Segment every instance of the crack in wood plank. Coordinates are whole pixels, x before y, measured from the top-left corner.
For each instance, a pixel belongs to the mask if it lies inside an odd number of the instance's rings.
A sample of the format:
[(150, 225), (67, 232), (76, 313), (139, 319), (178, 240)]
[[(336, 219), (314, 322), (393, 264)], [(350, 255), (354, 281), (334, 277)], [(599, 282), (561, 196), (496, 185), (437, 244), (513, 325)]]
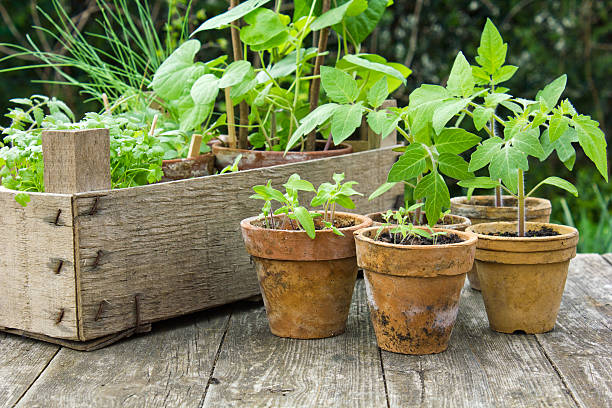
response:
[(57, 349), (51, 357), (46, 363), (44, 367), (40, 371), (29, 385), (23, 392), (16, 400), (12, 406), (13, 407), (17, 406), (22, 399), (29, 391), (32, 387), (35, 384), (51, 363), (59, 353), (62, 348), (63, 347), (57, 347)]

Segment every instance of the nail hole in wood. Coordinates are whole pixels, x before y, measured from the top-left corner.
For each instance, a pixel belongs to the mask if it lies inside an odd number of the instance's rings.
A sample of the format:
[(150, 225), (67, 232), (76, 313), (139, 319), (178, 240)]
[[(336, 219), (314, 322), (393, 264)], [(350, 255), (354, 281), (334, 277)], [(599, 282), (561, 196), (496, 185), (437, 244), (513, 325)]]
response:
[(65, 312), (64, 308), (60, 309), (60, 310), (56, 319), (55, 322), (56, 326), (58, 323), (59, 325), (62, 320), (64, 316)]

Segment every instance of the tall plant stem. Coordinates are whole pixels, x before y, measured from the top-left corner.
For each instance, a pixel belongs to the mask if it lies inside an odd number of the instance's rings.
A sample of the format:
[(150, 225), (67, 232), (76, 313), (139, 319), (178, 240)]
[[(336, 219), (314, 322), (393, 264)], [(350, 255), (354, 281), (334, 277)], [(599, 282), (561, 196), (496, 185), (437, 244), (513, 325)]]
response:
[(524, 181), (524, 171), (519, 169), (518, 172), (518, 232), (518, 237), (525, 237), (525, 204)]
[[(324, 61), (325, 56), (321, 54), (326, 53), (329, 33), (329, 28), (327, 27), (319, 31), (318, 54), (315, 61), (313, 76), (317, 76), (312, 81), (310, 89), (309, 99), (311, 112), (317, 108), (320, 90), (320, 69)], [(314, 151), (316, 147), (316, 129), (307, 135), (306, 144), (306, 151)], [(323, 0), (321, 14), (329, 11), (331, 0)], [(331, 143), (327, 143), (325, 150), (328, 150), (328, 145)]]
[[(238, 147), (245, 150), (248, 146), (248, 104), (243, 100), (239, 105), (240, 115), (240, 122)], [(231, 36), (234, 59), (234, 61), (243, 60), (244, 57), (238, 30), (237, 25), (239, 25), (239, 21), (237, 19), (231, 27)], [(230, 5), (229, 10), (239, 5), (239, 0), (230, 0)], [(231, 126), (234, 126), (233, 122)]]
[(230, 148), (235, 148), (237, 147), (235, 126), (234, 109), (233, 103), (231, 99), (230, 92), (230, 87), (225, 88), (225, 95), (227, 116), (228, 134), (229, 138), (228, 139), (228, 144)]
[[(501, 186), (497, 186), (495, 189), (495, 206), (498, 207), (502, 207), (503, 205), (503, 199), (502, 190)], [(493, 137), (498, 137), (497, 132), (496, 123), (494, 119), (491, 119), (490, 123), (491, 135), (493, 135)], [(496, 114), (495, 110), (494, 112), (494, 116)], [(501, 183), (501, 180), (498, 181)]]

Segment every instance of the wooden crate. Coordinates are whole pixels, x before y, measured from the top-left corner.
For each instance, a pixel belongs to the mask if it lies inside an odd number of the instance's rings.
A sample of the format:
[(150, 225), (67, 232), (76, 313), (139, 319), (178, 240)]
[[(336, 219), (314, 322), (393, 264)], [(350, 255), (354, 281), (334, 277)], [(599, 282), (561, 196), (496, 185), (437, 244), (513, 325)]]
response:
[[(267, 168), (124, 189), (66, 193), (31, 193), (31, 202), (24, 209), (14, 200), (17, 192), (0, 188), (0, 223), (3, 239), (0, 248), (0, 329), (84, 350), (96, 349), (139, 331), (147, 331), (153, 322), (259, 295), (256, 275), (243, 245), (239, 225), (241, 219), (259, 213), (262, 203), (249, 198), (254, 184), (264, 184), (269, 178), (277, 188), (294, 172), (316, 184), (330, 180), (333, 172), (345, 172), (347, 179), (359, 181), (357, 190), (369, 194), (383, 182), (397, 154), (388, 147), (342, 156)], [(62, 178), (65, 190), (80, 188), (73, 180), (97, 165), (95, 160), (89, 160), (79, 170), (79, 148), (55, 152), (53, 157), (45, 150), (45, 180), (53, 184), (53, 172), (71, 176)], [(398, 190), (369, 202), (365, 196), (355, 200), (360, 214), (381, 210), (393, 205)], [(67, 154), (78, 159), (62, 162), (56, 160)], [(94, 176), (88, 174), (89, 185)]]

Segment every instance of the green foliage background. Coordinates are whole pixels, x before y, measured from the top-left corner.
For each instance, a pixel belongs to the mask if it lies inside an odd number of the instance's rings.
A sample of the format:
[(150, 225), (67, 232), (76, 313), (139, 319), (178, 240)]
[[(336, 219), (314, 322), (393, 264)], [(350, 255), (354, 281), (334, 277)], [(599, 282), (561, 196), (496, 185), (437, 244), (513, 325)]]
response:
[[(421, 83), (444, 83), (456, 54), (460, 49), (472, 61), (487, 16), (492, 19), (509, 45), (508, 62), (521, 68), (508, 84), (515, 95), (530, 98), (546, 84), (563, 73), (569, 75), (565, 96), (570, 98), (579, 112), (590, 115), (600, 122), (610, 142), (612, 127), (612, 17), (612, 2), (605, 0), (516, 0), (510, 1), (476, 0), (395, 0), (395, 4), (389, 8), (375, 33), (365, 41), (362, 51), (379, 53), (387, 59), (405, 63), (413, 70), (406, 87), (395, 93), (401, 104), (405, 104), (409, 93)], [(584, 157), (578, 156), (573, 176), (567, 172), (562, 164), (551, 161), (545, 167), (531, 162), (533, 180), (540, 180), (552, 174), (576, 182), (581, 195), (577, 199), (553, 188), (543, 189), (537, 194), (553, 200), (552, 222), (575, 223), (583, 234), (579, 250), (583, 252), (612, 252), (612, 209), (610, 203), (612, 185), (604, 183)], [(94, 103), (84, 105), (76, 89), (30, 82), (39, 79), (55, 79), (51, 70), (27, 70), (3, 74), (0, 83), (0, 111), (5, 113), (9, 99), (29, 96), (34, 93), (46, 93), (64, 100), (78, 113), (101, 108)], [(0, 2), (0, 42), (23, 43), (27, 33), (37, 42), (42, 41), (30, 27), (41, 24), (33, 10), (34, 5), (51, 12), (51, 0), (32, 0), (24, 2)], [(83, 19), (83, 31), (96, 31), (96, 11), (90, 1), (61, 0), (68, 13)], [(177, 15), (185, 12), (187, 0), (149, 0), (152, 11), (156, 13), (160, 30), (180, 30), (166, 23), (168, 8)], [(208, 60), (228, 50), (229, 31), (208, 33), (197, 37), (205, 44), (202, 57)], [(225, 0), (194, 0), (191, 11), (193, 28), (208, 17), (219, 13), (228, 6)], [(13, 60), (0, 62), (1, 69), (35, 61)], [(9, 51), (0, 46), (0, 59)], [(292, 8), (292, 2), (285, 1), (283, 9)], [(455, 186), (450, 193), (461, 194), (461, 189)], [(62, 46), (48, 44), (58, 52)], [(0, 125), (6, 125), (6, 118), (0, 118)], [(568, 204), (564, 212), (563, 199)]]

